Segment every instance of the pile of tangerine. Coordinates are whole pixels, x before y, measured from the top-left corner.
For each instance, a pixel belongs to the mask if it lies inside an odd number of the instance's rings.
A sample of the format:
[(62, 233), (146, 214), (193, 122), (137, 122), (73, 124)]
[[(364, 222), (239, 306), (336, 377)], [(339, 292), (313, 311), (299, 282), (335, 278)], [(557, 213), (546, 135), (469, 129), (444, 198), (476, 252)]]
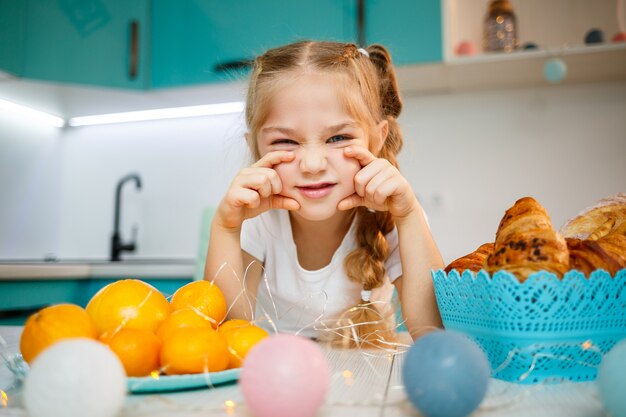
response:
[(60, 304), (46, 307), (29, 317), (24, 327), (20, 342), (20, 350), (24, 359), (30, 363), (45, 349), (57, 341), (80, 337), (95, 339), (107, 345), (120, 359), (128, 377), (155, 375), (163, 373), (168, 375), (213, 372), (240, 367), (249, 350), (257, 343), (269, 335), (266, 331), (248, 321), (237, 319), (224, 321), (228, 307), (224, 296), (216, 285), (207, 281), (194, 281), (178, 289), (168, 302), (165, 296), (152, 286), (140, 280), (124, 279), (107, 285), (94, 295), (85, 308), (72, 304)]

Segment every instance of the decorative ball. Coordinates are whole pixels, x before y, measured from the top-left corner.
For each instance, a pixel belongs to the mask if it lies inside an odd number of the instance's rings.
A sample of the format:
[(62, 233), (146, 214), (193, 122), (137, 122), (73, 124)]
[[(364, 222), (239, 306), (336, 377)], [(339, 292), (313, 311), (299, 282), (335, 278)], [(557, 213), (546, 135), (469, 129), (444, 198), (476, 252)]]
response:
[(329, 386), (330, 373), (325, 356), (315, 343), (303, 337), (285, 334), (279, 334), (263, 339), (250, 350), (243, 363), (239, 382), (245, 402), (255, 417), (312, 417), (323, 403)]
[(118, 414), (124, 404), (126, 393), (126, 376), (122, 364), (112, 351), (103, 344), (94, 340), (81, 338), (60, 341), (42, 352), (33, 362), (25, 381), (23, 396), (24, 403), (30, 417), (85, 417), (112, 417)]
[(612, 42), (616, 42), (614, 43), (621, 42), (625, 42), (626, 40), (626, 32), (619, 32), (612, 37)]
[(590, 44), (603, 43), (604, 41), (604, 34), (602, 30), (598, 29), (590, 29), (585, 35), (584, 42), (585, 40), (585, 44)]
[(624, 394), (624, 388), (626, 385), (626, 340), (623, 340), (610, 350), (604, 357), (600, 365), (598, 372), (598, 381), (600, 396), (605, 407), (613, 417), (626, 417), (626, 397)]
[(567, 65), (562, 59), (558, 58), (553, 58), (546, 61), (544, 65), (544, 75), (545, 79), (551, 83), (558, 83), (562, 81), (566, 77), (567, 73)]
[(525, 50), (534, 50), (538, 49), (538, 45), (535, 43), (531, 42), (527, 42), (522, 45), (522, 49)]
[(403, 367), (403, 380), (408, 397), (414, 406), (423, 414), (428, 417), (461, 417), (469, 415), (480, 404), (486, 392), (491, 370), (487, 358), (481, 349), (472, 341), (462, 334), (449, 331), (435, 331), (419, 338), (408, 351)]
[(461, 41), (457, 46), (455, 51), (457, 55), (475, 55), (476, 53), (476, 47), (474, 43), (470, 41)]

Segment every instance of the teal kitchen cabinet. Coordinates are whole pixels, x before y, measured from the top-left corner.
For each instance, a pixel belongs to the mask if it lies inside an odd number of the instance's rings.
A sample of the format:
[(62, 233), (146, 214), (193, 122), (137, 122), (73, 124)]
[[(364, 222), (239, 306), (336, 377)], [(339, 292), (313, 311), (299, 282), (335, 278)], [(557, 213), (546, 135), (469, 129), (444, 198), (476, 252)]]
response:
[(365, 0), (365, 44), (379, 43), (388, 48), (396, 65), (400, 65), (439, 62), (443, 61), (442, 16), (442, 7), (441, 0)]
[(331, 40), (358, 42), (360, 32), (366, 44), (380, 43), (389, 48), (397, 65), (442, 61), (442, 13), (440, 0), (302, 0), (288, 2), (273, 0), (258, 1), (247, 0), (0, 0), (0, 69), (25, 78), (109, 87), (143, 89), (173, 87), (236, 80), (246, 71), (246, 63), (268, 48), (302, 39)]
[(113, 87), (142, 89), (147, 87), (149, 82), (149, 0), (0, 0), (0, 22), (9, 25), (0, 30), (17, 41), (16, 45), (7, 45), (1, 40), (0, 68), (26, 78), (31, 79)]
[(4, 0), (0, 0), (0, 69), (7, 72), (18, 76), (23, 74), (23, 53), (25, 46), (25, 38), (26, 30), (25, 26), (26, 20), (26, 4), (24, 1)]
[(269, 48), (294, 41), (308, 39), (346, 41), (354, 41), (356, 37), (356, 0), (301, 0), (297, 1), (267, 0), (261, 2), (254, 0), (177, 0), (152, 0), (152, 86), (156, 88), (221, 81), (231, 81), (245, 72), (246, 63)]
[[(0, 280), (0, 325), (23, 325), (29, 316), (42, 308), (51, 305), (63, 303), (73, 303), (85, 308), (93, 295), (103, 287), (120, 279), (118, 278), (98, 277), (86, 278), (48, 279), (26, 279)], [(177, 277), (144, 278), (141, 280), (153, 286), (167, 297), (171, 296), (177, 289), (193, 281), (191, 277)]]

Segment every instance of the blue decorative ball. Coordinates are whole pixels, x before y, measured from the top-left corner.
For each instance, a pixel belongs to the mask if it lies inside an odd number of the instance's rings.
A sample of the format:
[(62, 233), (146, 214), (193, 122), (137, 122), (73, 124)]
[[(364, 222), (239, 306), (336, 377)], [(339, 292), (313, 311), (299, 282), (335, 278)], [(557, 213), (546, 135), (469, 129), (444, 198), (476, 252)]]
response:
[(463, 417), (468, 415), (477, 408), (485, 395), (491, 371), (488, 361), (484, 353), (476, 344), (463, 334), (449, 331), (436, 331), (419, 338), (407, 352), (403, 368), (403, 381), (409, 399), (416, 408), (427, 417)]
[(590, 44), (603, 43), (604, 41), (604, 35), (602, 30), (598, 29), (591, 29), (586, 33), (585, 38), (585, 44)]
[(567, 66), (563, 60), (558, 58), (553, 58), (546, 61), (544, 65), (544, 76), (546, 80), (552, 83), (558, 83), (562, 81), (566, 77), (567, 73)]
[(600, 365), (598, 372), (598, 380), (600, 396), (605, 407), (614, 417), (626, 417), (626, 397), (624, 389), (626, 386), (626, 340), (623, 340), (614, 347), (604, 357)]

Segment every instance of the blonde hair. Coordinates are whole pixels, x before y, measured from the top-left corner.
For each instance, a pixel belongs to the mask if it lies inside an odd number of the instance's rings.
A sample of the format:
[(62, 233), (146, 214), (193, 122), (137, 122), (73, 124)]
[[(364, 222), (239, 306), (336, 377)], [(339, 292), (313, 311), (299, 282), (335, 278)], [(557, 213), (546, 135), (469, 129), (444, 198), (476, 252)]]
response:
[[(260, 157), (256, 141), (257, 132), (268, 117), (269, 103), (275, 92), (285, 82), (307, 72), (321, 72), (337, 76), (337, 85), (344, 93), (339, 95), (344, 100), (347, 112), (357, 119), (367, 130), (370, 145), (377, 142), (372, 136), (375, 126), (383, 120), (388, 122), (388, 134), (377, 155), (397, 167), (396, 156), (402, 148), (402, 135), (396, 120), (402, 110), (402, 103), (390, 54), (382, 45), (371, 45), (366, 50), (370, 57), (361, 52), (355, 44), (349, 43), (303, 41), (269, 50), (255, 60), (248, 91), (246, 107), (246, 121), (249, 133), (246, 137), (250, 148), (256, 160)], [(362, 284), (363, 290), (370, 290), (382, 286), (386, 272), (384, 263), (389, 254), (388, 245), (384, 236), (394, 229), (394, 221), (389, 212), (371, 212), (363, 206), (355, 209), (357, 217), (356, 239), (358, 247), (345, 258), (344, 265), (346, 273), (351, 280)], [(361, 300), (358, 305), (348, 310), (340, 319), (355, 324), (338, 336), (344, 341), (349, 340), (350, 344), (377, 343), (394, 339), (393, 311), (386, 314), (367, 300)]]

